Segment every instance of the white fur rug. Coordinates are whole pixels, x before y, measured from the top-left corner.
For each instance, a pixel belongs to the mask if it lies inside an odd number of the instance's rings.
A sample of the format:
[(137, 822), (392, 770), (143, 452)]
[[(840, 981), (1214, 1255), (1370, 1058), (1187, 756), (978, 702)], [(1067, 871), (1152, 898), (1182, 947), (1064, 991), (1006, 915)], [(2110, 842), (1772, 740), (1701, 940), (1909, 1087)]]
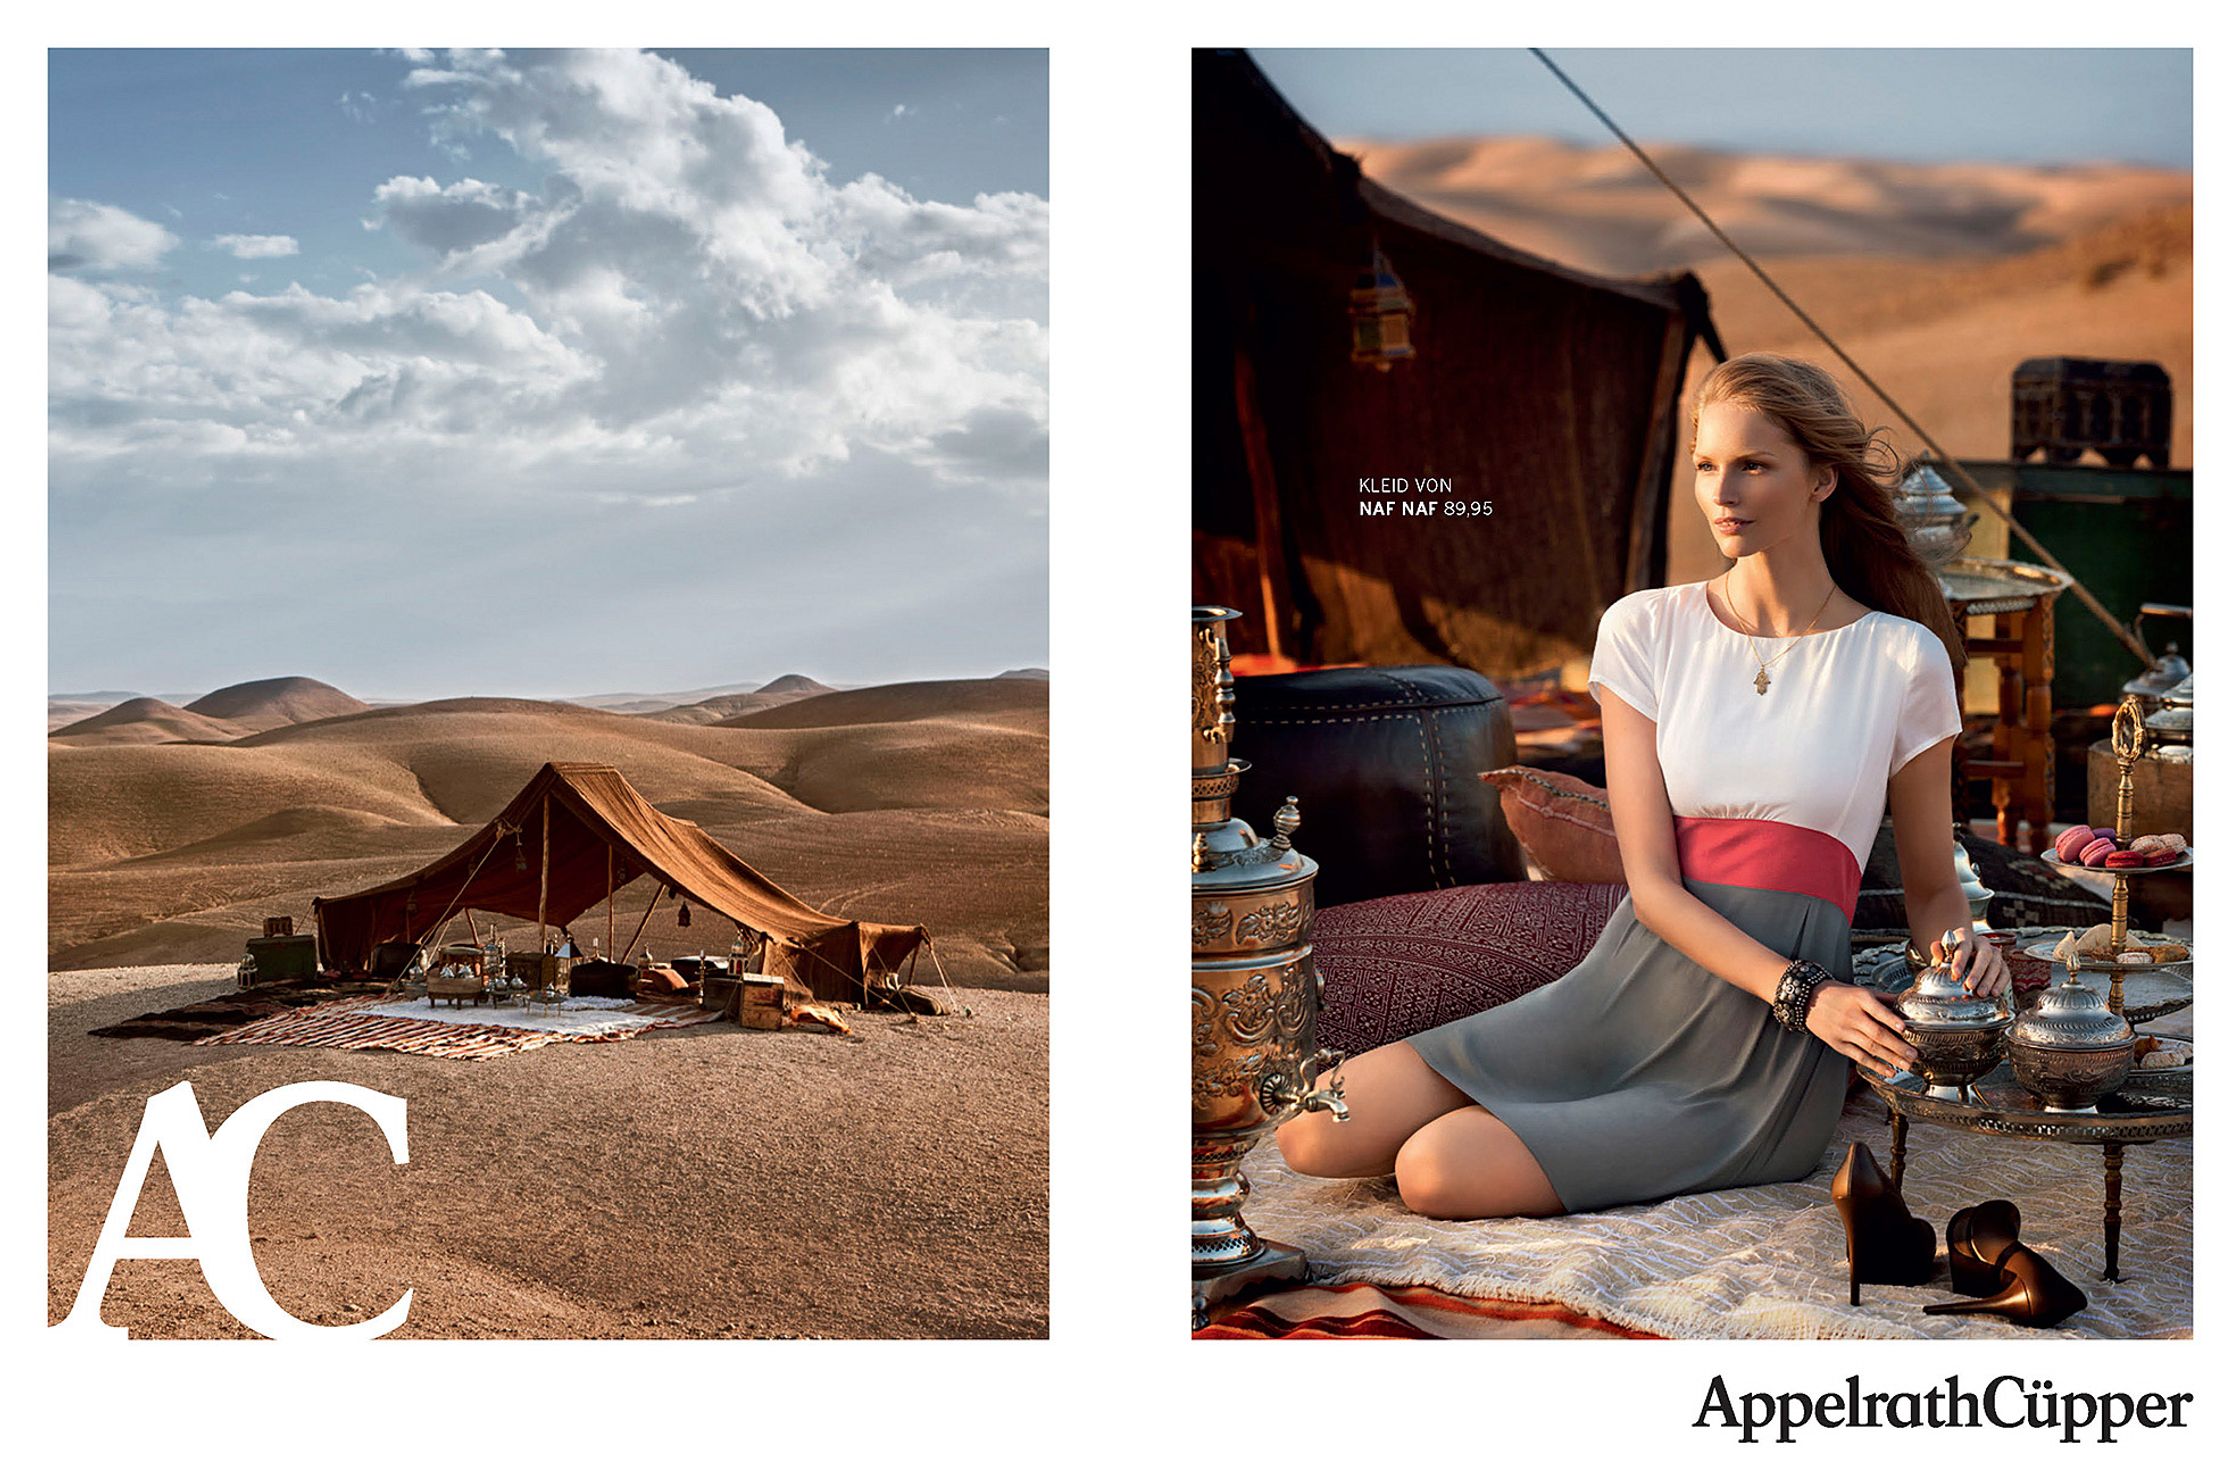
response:
[[(1465, 1295), (1556, 1302), (1623, 1326), (1674, 1338), (2179, 1338), (2192, 1336), (2193, 1197), (2191, 1140), (2135, 1145), (2125, 1151), (2121, 1283), (2102, 1282), (2103, 1155), (2097, 1146), (2022, 1143), (1916, 1123), (1909, 1134), (1904, 1193), (1910, 1209), (1935, 1227), (1941, 1252), (1935, 1281), (1918, 1287), (1862, 1286), (1860, 1308), (1849, 1307), (1843, 1231), (1828, 1194), (1849, 1141), (1865, 1140), (1887, 1172), (1889, 1135), (1880, 1104), (1869, 1098), (1853, 1102), (1819, 1171), (1805, 1181), (1676, 1198), (1662, 1203), (1545, 1220), (1431, 1221), (1405, 1210), (1390, 1180), (1326, 1181), (1293, 1174), (1266, 1141), (1248, 1161), (1247, 1219), (1262, 1234), (1305, 1249), (1318, 1282), (1434, 1287)], [(2038, 1333), (1989, 1317), (1924, 1316), (1923, 1306), (1953, 1298), (1942, 1255), (1945, 1222), (1955, 1210), (1992, 1198), (2009, 1198), (2022, 1209), (2022, 1237), (2088, 1294), (2090, 1306), (2057, 1329)]]

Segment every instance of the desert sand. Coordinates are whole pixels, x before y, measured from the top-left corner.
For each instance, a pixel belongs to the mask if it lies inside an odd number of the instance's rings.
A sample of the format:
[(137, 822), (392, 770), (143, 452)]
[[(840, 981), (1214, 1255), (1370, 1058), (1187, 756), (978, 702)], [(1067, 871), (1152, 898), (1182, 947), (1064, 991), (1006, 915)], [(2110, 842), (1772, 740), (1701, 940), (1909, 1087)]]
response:
[[(900, 1016), (852, 1014), (856, 1037), (701, 1026), (601, 1044), (562, 1044), (477, 1063), (387, 1053), (196, 1045), (87, 1036), (89, 1028), (224, 992), (232, 973), (205, 966), (146, 966), (50, 976), (50, 1320), (68, 1313), (149, 1095), (190, 1080), (210, 1127), (257, 1093), (294, 1080), (343, 1080), (407, 1099), (410, 1164), (396, 1167), (371, 1122), (351, 1108), (316, 1104), (286, 1114), (266, 1137), (251, 1184), (250, 1225), (259, 1271), (280, 1305), (306, 1321), (348, 1324), (384, 1311), (409, 1287), (415, 1299), (399, 1338), (1039, 1337), (1047, 1335), (1047, 996), (1024, 991), (961, 990), (973, 1015), (910, 1023)], [(248, 1337), (188, 1263), (125, 1261), (112, 1281), (103, 1316), (142, 1338)], [(185, 1234), (165, 1170), (156, 1169), (131, 1229), (140, 1236)]]
[[(416, 1288), (409, 1336), (1039, 1336), (1047, 1331), (1047, 682), (1006, 678), (835, 691), (804, 677), (762, 697), (720, 694), (636, 712), (494, 697), (373, 708), (310, 678), (244, 684), (219, 704), (134, 699), (50, 734), (50, 1314), (66, 1312), (148, 1094), (191, 1080), (211, 1125), (262, 1089), (329, 1077), (404, 1096), (411, 1107), (412, 1165), (396, 1169), (358, 1114), (318, 1106), (290, 1114), (268, 1139), (252, 1189), (259, 1264), (280, 1302), (302, 1316), (354, 1322)], [(88, 1029), (227, 992), (245, 939), (283, 912), (309, 928), (313, 895), (337, 895), (396, 876), (457, 846), (549, 759), (613, 763), (657, 806), (696, 823), (813, 906), (875, 921), (924, 923), (969, 1015), (925, 1021), (853, 1013), (857, 1037), (704, 1026), (463, 1063), (405, 1055), (88, 1037)], [(157, 1337), (241, 1335), (190, 1268), (126, 1262), (107, 1301), (110, 1318)], [(640, 945), (660, 957), (726, 947), (731, 927), (700, 909), (688, 927), (655, 907)], [(579, 920), (575, 937), (614, 946), (645, 915), (650, 880)], [(178, 1228), (160, 1172), (135, 1232)], [(535, 927), (508, 921), (508, 940), (527, 943)]]

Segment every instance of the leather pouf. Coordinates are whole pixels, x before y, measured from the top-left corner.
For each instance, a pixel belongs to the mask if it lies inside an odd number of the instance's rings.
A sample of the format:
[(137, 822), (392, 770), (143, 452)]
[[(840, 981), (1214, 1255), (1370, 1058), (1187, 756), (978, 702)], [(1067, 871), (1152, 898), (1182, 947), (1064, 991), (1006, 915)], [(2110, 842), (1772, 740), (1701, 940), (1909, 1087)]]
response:
[(1525, 877), (1522, 853), (1501, 815), (1496, 790), (1478, 779), (1482, 772), (1516, 762), (1512, 721), (1497, 688), (1481, 674), (1453, 666), (1332, 669), (1237, 680), (1235, 710), (1238, 727), (1230, 751), (1249, 761), (1234, 811), (1263, 832), (1286, 795), (1297, 795), (1304, 819), (1299, 844), (1321, 864), (1316, 897), (1325, 906), (1364, 898)]

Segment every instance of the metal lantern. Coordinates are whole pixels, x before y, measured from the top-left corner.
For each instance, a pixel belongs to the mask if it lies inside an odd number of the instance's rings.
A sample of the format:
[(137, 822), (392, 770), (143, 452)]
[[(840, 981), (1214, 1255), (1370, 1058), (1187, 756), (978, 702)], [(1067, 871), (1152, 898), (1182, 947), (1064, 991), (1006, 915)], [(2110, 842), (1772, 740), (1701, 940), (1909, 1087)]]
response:
[(1385, 372), (1396, 362), (1414, 358), (1415, 352), (1409, 337), (1414, 305), (1381, 249), (1373, 246), (1369, 264), (1357, 278), (1350, 296), (1349, 313), (1352, 329), (1351, 362)]

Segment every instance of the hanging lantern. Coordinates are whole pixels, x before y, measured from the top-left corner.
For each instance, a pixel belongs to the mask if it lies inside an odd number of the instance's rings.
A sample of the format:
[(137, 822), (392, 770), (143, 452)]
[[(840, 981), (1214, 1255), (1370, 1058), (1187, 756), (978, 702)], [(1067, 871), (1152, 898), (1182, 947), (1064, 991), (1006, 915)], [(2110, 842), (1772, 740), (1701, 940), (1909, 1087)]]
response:
[(677, 918), (679, 928), (685, 928), (690, 926), (691, 919), (688, 901), (680, 901), (680, 905)]
[(516, 852), (514, 867), (517, 873), (526, 873), (529, 869), (521, 832), (519, 828), (515, 828), (513, 833), (516, 843)]
[(1373, 245), (1369, 264), (1357, 278), (1350, 296), (1349, 312), (1352, 328), (1351, 362), (1388, 372), (1393, 363), (1413, 358), (1416, 352), (1410, 341), (1410, 326), (1415, 306), (1380, 248)]

